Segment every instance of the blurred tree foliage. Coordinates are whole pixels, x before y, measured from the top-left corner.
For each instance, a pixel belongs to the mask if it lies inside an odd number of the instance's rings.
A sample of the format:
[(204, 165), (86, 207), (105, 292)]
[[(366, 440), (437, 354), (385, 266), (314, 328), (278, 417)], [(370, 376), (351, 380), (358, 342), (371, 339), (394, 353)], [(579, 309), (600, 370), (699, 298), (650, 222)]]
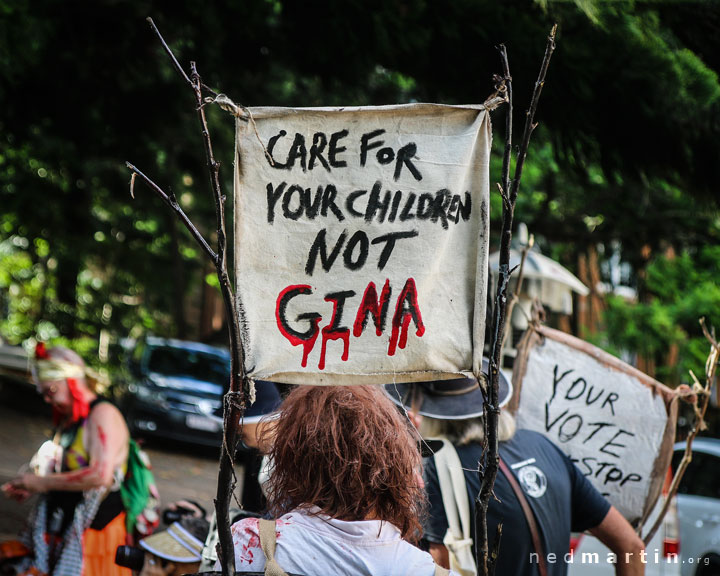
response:
[[(495, 46), (503, 41), (509, 48), (517, 112), (527, 104), (551, 24), (559, 22), (559, 48), (553, 60), (538, 117), (542, 125), (534, 140), (516, 214), (548, 246), (561, 246), (564, 254), (577, 254), (591, 245), (621, 245), (622, 258), (634, 268), (644, 304), (636, 309), (616, 302), (608, 308), (608, 336), (612, 344), (659, 353), (672, 343), (700, 334), (695, 322), (712, 298), (688, 279), (708, 283), (703, 267), (716, 255), (703, 249), (718, 242), (717, 184), (720, 174), (720, 6), (710, 2), (559, 2), (523, 0), (491, 1), (326, 0), (166, 1), (0, 0), (0, 332), (14, 344), (35, 337), (95, 340), (106, 330), (114, 340), (145, 331), (178, 336), (195, 336), (185, 314), (189, 295), (196, 295), (207, 274), (200, 252), (168, 211), (151, 193), (138, 185), (135, 200), (128, 195), (128, 159), (174, 192), (206, 236), (214, 234), (213, 210), (191, 93), (179, 78), (143, 19), (151, 15), (183, 65), (196, 61), (205, 82), (246, 105), (288, 105), (381, 104), (412, 101), (481, 102), (492, 90), (492, 74), (500, 71)], [(231, 119), (217, 109), (209, 113), (216, 150), (225, 167), (220, 176), (230, 191), (233, 128)], [(496, 148), (502, 141), (502, 112), (496, 112)], [(681, 256), (652, 261), (670, 246)], [(647, 328), (655, 335), (653, 343), (640, 337)], [(492, 218), (500, 216), (496, 197)], [(516, 135), (524, 118), (518, 113)]]
[(658, 369), (658, 377), (671, 382), (683, 381), (690, 382), (687, 371), (692, 369), (704, 384), (704, 366), (709, 350), (709, 344), (704, 338), (694, 337), (699, 331), (699, 317), (710, 319), (717, 316), (717, 312), (720, 308), (720, 246), (704, 246), (694, 250), (689, 249), (678, 255), (663, 255), (653, 260), (647, 267), (646, 289), (650, 298), (638, 304), (632, 305), (618, 297), (609, 298), (608, 332), (614, 334), (614, 344), (622, 349), (635, 351), (650, 357), (665, 358), (670, 346), (676, 346), (680, 360), (676, 366), (661, 365)]

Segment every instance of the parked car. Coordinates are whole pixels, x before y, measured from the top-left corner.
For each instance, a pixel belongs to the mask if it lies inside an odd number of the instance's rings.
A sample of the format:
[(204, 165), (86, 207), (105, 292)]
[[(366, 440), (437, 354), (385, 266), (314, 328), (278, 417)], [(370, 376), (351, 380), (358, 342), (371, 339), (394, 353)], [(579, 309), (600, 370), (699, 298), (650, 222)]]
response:
[[(681, 550), (682, 576), (720, 576), (720, 439), (699, 437), (694, 440), (692, 446), (692, 459), (679, 485), (677, 497), (680, 533), (682, 544)], [(675, 444), (674, 450), (673, 465), (674, 469), (678, 466), (685, 450), (685, 442)]]
[[(708, 438), (696, 438), (693, 443), (692, 460), (681, 480), (677, 495), (657, 534), (646, 548), (647, 559), (646, 576), (720, 576), (720, 439)], [(613, 566), (605, 562), (583, 562), (583, 553), (586, 559), (594, 558), (596, 552), (601, 561), (610, 551), (591, 535), (575, 535), (572, 544), (574, 560), (568, 571), (569, 576), (604, 575), (614, 575)], [(685, 451), (685, 442), (675, 443), (671, 469), (676, 470)], [(646, 526), (649, 530), (662, 502), (662, 498)]]
[(212, 414), (221, 410), (222, 397), (230, 379), (230, 356), (227, 350), (195, 342), (149, 337), (134, 347), (128, 366), (128, 376), (116, 385), (114, 393), (120, 408), (125, 416), (132, 435), (139, 438), (156, 437), (204, 446), (220, 447), (222, 440), (222, 422)]
[[(645, 549), (645, 576), (681, 576), (680, 540), (678, 536), (677, 499), (673, 497), (673, 501), (657, 532)], [(595, 537), (589, 534), (574, 534), (571, 540), (572, 561), (569, 565), (568, 576), (613, 576), (615, 572), (615, 565), (612, 560), (611, 551)], [(646, 531), (653, 525), (665, 502), (665, 494), (659, 500), (645, 525)], [(666, 490), (670, 482), (666, 482)]]
[(0, 336), (0, 382), (12, 384), (18, 384), (26, 388), (35, 387), (32, 382), (31, 367), (31, 360), (26, 350), (21, 346), (13, 346), (7, 343)]

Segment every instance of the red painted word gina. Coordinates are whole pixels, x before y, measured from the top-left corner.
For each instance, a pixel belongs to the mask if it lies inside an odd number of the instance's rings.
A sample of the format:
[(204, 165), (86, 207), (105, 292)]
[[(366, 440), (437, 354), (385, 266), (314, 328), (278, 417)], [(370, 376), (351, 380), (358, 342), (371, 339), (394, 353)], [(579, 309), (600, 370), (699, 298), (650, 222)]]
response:
[[(308, 358), (314, 347), (319, 335), (322, 335), (320, 357), (318, 368), (322, 371), (325, 367), (327, 341), (340, 340), (344, 343), (341, 359), (347, 362), (349, 355), (351, 328), (343, 325), (343, 314), (346, 302), (358, 294), (352, 290), (332, 292), (325, 295), (324, 300), (333, 305), (332, 314), (328, 324), (320, 328), (323, 317), (319, 312), (305, 312), (297, 315), (292, 324), (287, 315), (288, 304), (294, 299), (310, 295), (314, 292), (310, 285), (290, 285), (281, 291), (276, 302), (276, 319), (278, 328), (284, 337), (294, 346), (303, 346), (302, 367), (306, 367)], [(391, 321), (391, 329), (387, 352), (388, 356), (394, 356), (398, 347), (405, 349), (411, 320), (414, 324), (416, 336), (422, 337), (425, 331), (419, 306), (416, 286), (413, 278), (408, 278), (396, 299)], [(369, 282), (362, 296), (352, 327), (352, 335), (356, 338), (360, 337), (371, 318), (375, 327), (376, 335), (380, 336), (384, 333), (392, 291), (390, 282), (387, 278), (379, 294), (375, 282)]]

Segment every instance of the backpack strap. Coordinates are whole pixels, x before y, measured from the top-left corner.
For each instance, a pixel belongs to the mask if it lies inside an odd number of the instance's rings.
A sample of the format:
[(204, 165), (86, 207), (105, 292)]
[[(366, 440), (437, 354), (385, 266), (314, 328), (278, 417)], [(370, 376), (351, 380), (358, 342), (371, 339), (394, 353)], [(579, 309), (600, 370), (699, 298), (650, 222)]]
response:
[(530, 530), (534, 548), (538, 556), (538, 570), (541, 576), (547, 576), (547, 568), (538, 525), (531, 509), (522, 489), (519, 485), (515, 476), (503, 460), (499, 457), (499, 468), (505, 476), (510, 484), (519, 502), (524, 513)]
[(261, 518), (259, 521), (259, 536), (260, 544), (266, 559), (265, 572), (265, 576), (288, 576), (279, 565), (274, 557), (276, 545), (276, 524), (274, 519), (270, 520)]
[(456, 450), (452, 443), (446, 438), (440, 438), (443, 442), (443, 447), (434, 453), (434, 457), (440, 490), (448, 526), (448, 532), (445, 536), (443, 543), (454, 556), (456, 563), (451, 562), (451, 568), (455, 571), (460, 571), (464, 574), (477, 574), (477, 569), (472, 551), (473, 544), (470, 506), (466, 482), (462, 465)]

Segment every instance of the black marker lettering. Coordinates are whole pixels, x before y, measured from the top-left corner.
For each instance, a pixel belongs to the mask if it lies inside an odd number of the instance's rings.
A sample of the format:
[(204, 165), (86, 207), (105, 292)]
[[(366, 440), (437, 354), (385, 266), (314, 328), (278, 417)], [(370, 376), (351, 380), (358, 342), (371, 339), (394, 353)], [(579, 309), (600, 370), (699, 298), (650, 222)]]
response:
[(459, 219), (459, 211), (458, 213), (459, 201), (460, 199), (458, 195), (453, 195), (448, 208), (447, 213), (447, 218), (455, 223), (457, 223)]
[(330, 209), (340, 222), (346, 219), (335, 203), (335, 199), (337, 195), (337, 190), (334, 185), (328, 184), (325, 188), (323, 195), (321, 213), (322, 217), (326, 217), (328, 209)]
[(350, 193), (347, 198), (345, 204), (346, 209), (352, 216), (359, 217), (363, 217), (364, 213), (354, 208), (354, 204), (355, 200), (364, 195), (367, 194), (367, 190), (357, 190)]
[(612, 467), (607, 474), (605, 479), (604, 484), (608, 484), (610, 482), (616, 482), (621, 479), (622, 479), (623, 475), (621, 470), (616, 467)]
[(390, 164), (395, 158), (395, 153), (393, 149), (389, 147), (386, 147), (379, 150), (376, 155), (379, 164), (384, 165)]
[(558, 385), (567, 375), (573, 371), (573, 369), (570, 369), (565, 372), (558, 378), (558, 371), (559, 365), (555, 365), (553, 373), (553, 390), (552, 395), (548, 403), (549, 405), (553, 400), (556, 394)]
[(378, 264), (378, 269), (381, 270), (385, 267), (391, 255), (395, 245), (396, 240), (404, 238), (410, 238), (418, 236), (418, 230), (410, 230), (412, 231), (398, 232), (391, 233), (377, 237), (372, 240), (373, 245), (378, 244), (382, 242), (386, 243), (382, 251)]
[(368, 151), (380, 147), (384, 144), (383, 140), (371, 143), (370, 140), (386, 132), (384, 129), (379, 129), (365, 134), (361, 135), (360, 160), (360, 165), (365, 167)]
[[(283, 215), (290, 220), (298, 220), (303, 212), (303, 197), (305, 192), (299, 185), (292, 185), (285, 193), (283, 197), (282, 207), (283, 209)], [(293, 196), (297, 192), (298, 199), (298, 208), (291, 210), (290, 206)]]
[(567, 409), (563, 412), (557, 418), (551, 422), (549, 420), (549, 403), (545, 403), (545, 423), (546, 431), (549, 432), (559, 420), (563, 418), (566, 414), (570, 411)]
[(588, 423), (588, 426), (595, 426), (597, 427), (583, 442), (584, 445), (586, 443), (594, 437), (597, 432), (606, 427), (610, 426), (614, 426), (614, 424), (603, 422), (594, 422), (592, 423)]
[(615, 415), (614, 406), (614, 401), (619, 399), (619, 396), (615, 393), (609, 393), (602, 405), (601, 408), (605, 408), (606, 404), (610, 404), (610, 408), (613, 415)]
[(595, 458), (590, 457), (586, 457), (582, 459), (582, 463), (587, 469), (587, 473), (583, 472), (583, 476), (588, 476), (592, 474), (592, 468), (588, 463), (588, 461), (595, 461)]
[(345, 129), (331, 135), (328, 157), (330, 165), (336, 168), (347, 167), (347, 161), (337, 159), (337, 155), (347, 150), (346, 147), (338, 146), (338, 141), (347, 136), (349, 131)]
[(469, 220), (471, 212), (471, 197), (469, 192), (465, 192), (465, 197), (466, 201), (464, 205), (460, 199), (459, 202), (459, 212), (456, 218), (456, 224), (461, 216), (464, 222), (465, 221)]
[(622, 430), (619, 430), (613, 437), (600, 448), (600, 452), (620, 458), (619, 454), (613, 452), (608, 449), (610, 447), (622, 448), (626, 448), (628, 446), (613, 442), (615, 440), (621, 435), (624, 434), (630, 436), (634, 436), (636, 434)]
[(626, 482), (631, 481), (639, 482), (643, 478), (639, 475), (634, 473), (630, 473), (624, 478), (620, 484), (620, 486), (623, 486)]
[(310, 155), (308, 165), (308, 169), (311, 170), (314, 168), (315, 162), (317, 159), (323, 167), (329, 172), (331, 171), (326, 159), (322, 155), (323, 151), (327, 144), (327, 139), (324, 133), (318, 132), (313, 135), (313, 142), (310, 151)]
[(326, 229), (322, 229), (318, 233), (311, 247), (305, 269), (306, 274), (310, 276), (313, 274), (318, 254), (320, 255), (321, 263), (324, 270), (329, 271), (337, 257), (344, 243), (346, 236), (346, 231), (342, 232), (329, 256), (327, 255)]
[[(348, 242), (343, 254), (343, 260), (346, 267), (350, 270), (356, 270), (364, 266), (368, 256), (369, 248), (369, 241), (366, 233), (361, 230), (354, 233)], [(360, 249), (357, 259), (353, 260), (353, 251), (359, 243)]]
[[(568, 416), (565, 420), (560, 426), (558, 430), (558, 437), (559, 441), (564, 443), (569, 441), (573, 439), (578, 433), (583, 425), (583, 421), (582, 417), (576, 414), (571, 414), (573, 415)], [(574, 431), (570, 426), (570, 431), (566, 431), (566, 426), (573, 421), (577, 422)]]
[(379, 210), (380, 213), (377, 220), (382, 223), (385, 219), (386, 214), (390, 205), (390, 191), (386, 191), (382, 202), (380, 201), (381, 183), (380, 181), (376, 181), (370, 194), (364, 218), (367, 223), (372, 222)]
[(274, 208), (277, 202), (282, 195), (286, 186), (286, 182), (283, 182), (273, 189), (273, 183), (268, 183), (266, 188), (268, 209), (267, 215), (268, 223), (273, 224), (274, 220)]
[(310, 188), (306, 189), (304, 193), (304, 203), (306, 216), (311, 220), (315, 218), (319, 212), (323, 195), (323, 186), (319, 185), (315, 193), (314, 199), (311, 200), (311, 192)]
[(587, 405), (591, 405), (597, 401), (601, 396), (604, 391), (604, 389), (600, 389), (598, 393), (595, 397), (596, 398), (592, 398), (592, 393), (594, 389), (594, 385), (590, 385), (590, 387), (587, 394), (586, 403)]
[(442, 189), (436, 193), (435, 198), (433, 202), (431, 219), (434, 223), (441, 219), (442, 228), (448, 230), (448, 223), (447, 212), (451, 195), (449, 189)]
[(394, 179), (396, 182), (399, 178), (404, 164), (407, 167), (413, 176), (417, 181), (421, 181), (423, 177), (411, 160), (416, 155), (417, 149), (416, 143), (412, 142), (407, 144), (398, 150), (396, 158), (396, 164), (394, 174)]
[(294, 141), (287, 158), (286, 168), (290, 169), (294, 167), (295, 161), (299, 158), (301, 167), (304, 173), (306, 170), (306, 152), (305, 139), (303, 135), (299, 133), (296, 133)]
[(279, 169), (283, 169), (287, 168), (287, 164), (279, 163), (273, 156), (273, 151), (276, 144), (279, 139), (286, 136), (287, 132), (285, 130), (281, 130), (278, 134), (270, 138), (267, 148), (269, 156), (274, 160), (271, 164), (269, 159), (267, 159), (269, 164), (274, 168)]
[(411, 192), (406, 199), (405, 205), (400, 215), (400, 221), (404, 221), (414, 219), (415, 216), (411, 212), (416, 196), (416, 194)]
[(373, 282), (369, 282), (364, 294), (355, 319), (353, 333), (355, 337), (361, 336), (367, 324), (369, 315), (373, 317), (373, 322), (376, 328), (376, 335), (380, 336), (384, 330), (386, 320), (389, 301), (392, 291), (390, 285), (389, 279), (386, 280), (379, 298), (376, 287)]
[(418, 202), (417, 213), (417, 218), (420, 219), (425, 220), (429, 219), (432, 214), (433, 210), (433, 196), (428, 193), (422, 193), (419, 198)]
[(391, 210), (388, 220), (390, 223), (394, 222), (396, 217), (400, 202), (402, 198), (402, 191), (398, 190), (394, 193)]
[(354, 296), (357, 292), (350, 290), (345, 291), (340, 291), (326, 294), (325, 301), (336, 303), (335, 304), (333, 316), (330, 323), (327, 327), (323, 328), (323, 332), (328, 331), (333, 332), (341, 330), (347, 330), (347, 327), (340, 326), (344, 309), (344, 304), (346, 299)]
[[(586, 382), (584, 378), (579, 378), (574, 381), (566, 392), (565, 399), (570, 400), (575, 400), (581, 396), (585, 392), (586, 386)], [(571, 396), (571, 393), (579, 383), (583, 386), (579, 393), (574, 396)]]

